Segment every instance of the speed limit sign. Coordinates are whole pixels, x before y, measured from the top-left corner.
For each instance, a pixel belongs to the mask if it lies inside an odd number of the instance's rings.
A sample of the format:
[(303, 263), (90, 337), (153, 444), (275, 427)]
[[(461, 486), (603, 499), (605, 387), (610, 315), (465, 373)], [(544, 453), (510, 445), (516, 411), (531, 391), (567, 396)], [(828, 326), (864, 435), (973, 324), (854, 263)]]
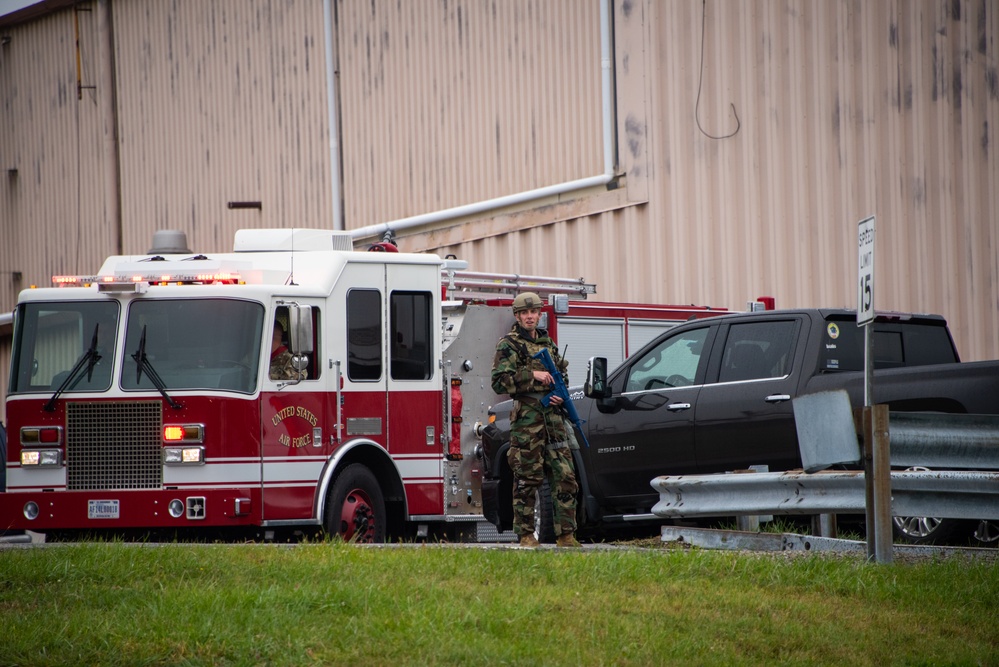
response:
[(858, 285), (857, 320), (858, 325), (866, 325), (874, 320), (874, 297), (875, 217), (871, 216), (859, 222), (858, 227)]

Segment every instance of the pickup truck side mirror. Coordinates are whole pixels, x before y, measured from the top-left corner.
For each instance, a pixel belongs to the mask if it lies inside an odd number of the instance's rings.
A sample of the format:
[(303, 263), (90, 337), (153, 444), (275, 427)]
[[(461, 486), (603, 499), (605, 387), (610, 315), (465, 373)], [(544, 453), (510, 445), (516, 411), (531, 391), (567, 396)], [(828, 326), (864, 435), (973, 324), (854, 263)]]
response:
[(588, 362), (586, 378), (584, 385), (584, 393), (587, 397), (595, 399), (606, 399), (611, 397), (612, 393), (611, 389), (607, 382), (607, 362), (606, 358), (600, 357), (591, 357)]

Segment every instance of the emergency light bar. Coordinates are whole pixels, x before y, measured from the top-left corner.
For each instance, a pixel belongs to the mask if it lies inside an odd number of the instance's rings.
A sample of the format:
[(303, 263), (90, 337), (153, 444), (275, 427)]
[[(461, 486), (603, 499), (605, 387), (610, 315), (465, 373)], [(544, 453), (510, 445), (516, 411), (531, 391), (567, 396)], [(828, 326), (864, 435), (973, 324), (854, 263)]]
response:
[(239, 272), (223, 271), (202, 273), (169, 273), (155, 272), (123, 274), (119, 273), (109, 276), (53, 276), (52, 281), (54, 285), (61, 287), (88, 287), (97, 283), (100, 292), (130, 292), (143, 291), (131, 286), (143, 284), (150, 285), (189, 284), (219, 284), (230, 285), (245, 284)]
[(130, 293), (145, 292), (139, 285), (199, 284), (222, 285), (246, 284), (238, 270), (249, 267), (245, 262), (226, 262), (201, 256), (184, 260), (169, 260), (153, 258), (148, 260), (120, 262), (114, 266), (112, 275), (65, 275), (52, 277), (53, 284), (60, 287), (73, 286), (88, 287), (97, 284), (100, 292)]

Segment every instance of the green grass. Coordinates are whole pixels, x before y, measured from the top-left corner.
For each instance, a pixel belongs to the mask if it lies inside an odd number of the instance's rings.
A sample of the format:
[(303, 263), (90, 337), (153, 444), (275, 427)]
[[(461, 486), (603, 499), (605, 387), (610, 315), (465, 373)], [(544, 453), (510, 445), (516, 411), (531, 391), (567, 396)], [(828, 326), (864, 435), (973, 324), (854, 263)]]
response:
[(437, 547), (369, 548), (333, 543), (294, 545), (188, 545), (142, 546), (113, 542), (0, 550), (0, 664), (33, 665), (258, 665), (498, 665), (820, 664), (869, 665), (999, 664), (999, 568), (994, 561), (951, 559), (883, 566), (847, 557), (758, 555), (688, 549), (578, 550), (528, 550)]

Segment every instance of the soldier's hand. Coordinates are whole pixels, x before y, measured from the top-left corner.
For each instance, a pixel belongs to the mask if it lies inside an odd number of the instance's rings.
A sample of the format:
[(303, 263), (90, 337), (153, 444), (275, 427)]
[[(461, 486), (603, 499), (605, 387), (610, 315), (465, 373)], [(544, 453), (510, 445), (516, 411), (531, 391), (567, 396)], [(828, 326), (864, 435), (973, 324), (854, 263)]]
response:
[(533, 376), (536, 381), (540, 382), (544, 385), (549, 385), (553, 383), (552, 377), (550, 373), (546, 371), (533, 370)]

